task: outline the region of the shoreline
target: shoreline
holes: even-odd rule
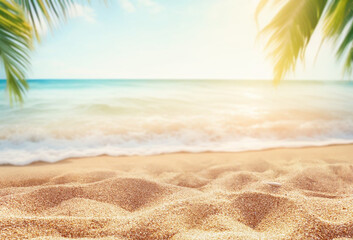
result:
[[[170,152],[154,154],[140,155],[141,154],[123,155],[115,155],[103,154],[88,156],[69,157],[61,160],[51,162],[42,160],[34,161],[28,164],[10,164],[8,163],[4,164],[0,164],[0,167],[4,166],[7,167],[11,166],[16,167],[20,167],[29,166],[35,164],[54,164],[62,162],[62,161],[78,159],[95,158],[105,157],[124,158],[147,157],[160,156],[180,154],[236,154],[245,153],[262,152],[280,150],[308,149],[332,147],[347,146],[353,146],[353,142],[349,142],[345,143],[331,143],[320,145],[322,144],[303,146],[292,146],[286,147],[286,146],[263,148],[250,150],[228,151],[194,151],[196,152],[188,151],[184,151]]]
[[[232,153],[180,153],[149,156],[119,157],[106,156],[68,159],[51,164],[38,162],[25,166],[0,166],[0,235],[0,239],[27,238],[40,238],[47,237],[53,239],[77,238],[124,239],[281,239],[328,239],[353,238],[353,144],[323,147],[280,149]]]

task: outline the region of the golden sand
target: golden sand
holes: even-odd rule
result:
[[[0,166],[0,239],[63,239],[67,238],[134,239],[206,239],[353,239],[353,145],[327,147],[298,149],[285,149],[240,153],[175,154],[143,157],[100,157],[77,159],[70,159],[53,164],[38,163],[22,167]]]

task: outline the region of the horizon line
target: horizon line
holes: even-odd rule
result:
[[[183,81],[273,81],[273,79],[254,79],[228,78],[29,78],[25,81],[42,80],[95,80],[142,80],[155,81],[162,80]],[[281,82],[296,81],[305,81],[310,82],[308,81],[323,82],[349,82],[353,80],[351,79],[285,79]],[[4,78],[0,78],[0,81],[6,81],[8,80]]]

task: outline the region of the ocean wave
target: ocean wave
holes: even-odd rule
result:
[[[130,155],[144,155],[181,152],[233,152],[282,147],[297,147],[352,143],[353,139],[353,98],[351,85],[306,84],[302,83],[285,85],[278,90],[264,83],[249,83],[206,81],[157,81],[153,82],[143,81],[68,81],[63,82],[59,81],[35,81],[23,107],[10,108],[5,100],[5,96],[0,94],[0,164],[24,165],[36,161],[55,162],[66,158],[105,155],[121,156]]]
[[[66,158],[105,155],[122,156],[158,154],[181,152],[233,152],[283,147],[297,147],[349,143],[353,142],[353,120],[348,119],[332,120],[331,121],[318,119],[309,121],[293,120],[270,121],[262,119],[239,120],[230,116],[221,118],[217,117],[193,116],[172,118],[159,116],[142,118],[129,116],[125,119],[120,118],[107,120],[105,117],[82,120],[78,118],[54,121],[46,123],[8,124],[0,126],[0,164],[7,164],[22,165],[37,161],[55,162]]]
[[[51,163],[70,158],[85,157],[92,157],[104,155],[115,156],[141,156],[172,153],[185,153],[220,152],[237,152],[261,150],[277,148],[287,148],[324,146],[342,144],[352,144],[353,140],[349,139],[310,139],[300,141],[292,140],[288,141],[249,139],[244,139],[235,141],[221,142],[202,142],[190,144],[182,143],[173,139],[160,139],[159,137],[158,141],[152,139],[143,143],[139,141],[126,141],[119,139],[120,144],[114,144],[103,141],[98,143],[92,140],[88,139],[76,141],[67,141],[49,140],[45,143],[42,142],[39,144],[35,142],[17,143],[1,142],[2,149],[0,152],[0,164],[25,165],[38,161]]]

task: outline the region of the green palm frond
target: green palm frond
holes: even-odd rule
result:
[[[40,38],[38,31],[39,28],[45,26],[43,25],[47,25],[50,27],[55,24],[59,23],[67,18],[67,12],[69,8],[73,6],[74,0],[13,0],[23,8],[33,26],[34,33],[38,40]]]
[[[327,3],[327,0],[289,0],[285,1],[273,0],[278,3],[283,3],[279,11],[269,23],[261,32],[261,35],[267,35],[269,36],[266,47],[269,51],[269,57],[273,60],[274,68],[274,82],[277,83],[284,78],[284,77],[289,71],[294,70],[299,57],[303,58],[305,51],[314,31],[318,24],[321,18]],[[265,5],[269,3],[269,0],[263,0],[261,4]],[[261,5],[260,12],[263,7]]]
[[[52,27],[67,19],[68,14],[70,9],[75,6],[74,3],[90,2],[90,0],[4,0],[0,0],[0,62],[4,67],[7,83],[7,88],[10,98],[10,102],[23,102],[23,95],[28,88],[28,84],[24,78],[30,62],[29,54],[32,49],[32,42],[35,40],[40,40],[39,29],[45,26]]]
[[[267,26],[262,30],[260,35],[265,34],[269,35],[266,48],[271,51],[269,55],[274,62],[274,68],[275,82],[280,81],[289,71],[294,70],[299,56],[303,56],[313,33],[319,24],[323,26],[323,37],[322,41],[328,40],[332,40],[336,43],[337,59],[344,59],[343,71],[347,73],[351,73],[353,69],[353,0],[261,0],[258,6],[257,15],[262,12],[265,5],[282,3],[283,5]]]
[[[29,65],[29,55],[32,45],[32,33],[31,26],[29,25],[21,8],[13,2],[8,0],[0,0],[0,62],[2,62],[7,80],[7,88],[11,104],[13,101],[21,102],[23,99],[23,94],[28,87],[27,83],[25,80],[25,73]]]
[[[324,30],[325,36],[330,36],[330,37],[334,36],[338,33],[342,32],[342,31],[347,23],[347,20],[349,20],[349,14],[347,15],[348,12],[345,9],[351,5],[350,0],[335,0],[330,2],[327,12],[327,17],[326,15]]]
[[[338,45],[337,54],[337,58],[345,58],[344,65],[344,71],[350,73],[351,73],[352,69],[353,57],[353,23],[352,25],[353,17],[353,2],[349,0],[335,0],[330,4],[325,24],[325,36],[329,38],[333,38]]]

